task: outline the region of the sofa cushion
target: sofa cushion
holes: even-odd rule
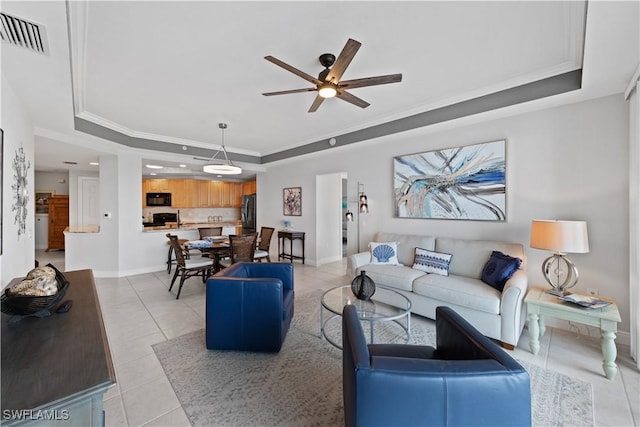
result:
[[[398,265],[399,263],[397,255],[397,242],[370,242],[369,245],[371,252],[372,256],[371,261],[372,264],[385,264]]]
[[[461,276],[451,275],[447,277],[433,274],[428,274],[415,280],[413,284],[413,293],[447,303],[453,304],[474,310],[494,314],[500,314],[501,294],[498,290],[484,283],[480,280]]]
[[[493,251],[483,270],[481,280],[491,286],[502,292],[506,282],[515,272],[520,266],[522,262],[521,258],[516,258],[506,255],[499,251]]]
[[[448,276],[449,266],[452,255],[428,250],[417,247],[415,250],[415,256],[412,268],[431,273]]]
[[[399,263],[410,267],[413,264],[416,246],[429,250],[435,250],[435,238],[431,236],[427,236],[411,235],[394,233],[378,232],[374,240],[377,242],[383,242],[394,241],[398,243],[398,257]]]
[[[413,269],[407,266],[383,264],[370,264],[357,269],[358,276],[362,270],[366,271],[366,275],[370,277],[376,285],[384,286],[407,291],[412,291],[413,281],[417,278],[426,275],[426,273],[422,271]]]

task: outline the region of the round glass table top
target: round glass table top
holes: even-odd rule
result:
[[[338,286],[327,291],[322,295],[321,302],[322,306],[333,313],[338,315],[342,315],[343,307],[348,304],[356,306],[359,317],[363,320],[376,321],[384,321],[397,319],[407,315],[411,308],[411,303],[409,299],[400,293],[392,289],[380,286],[376,286],[376,290],[371,299],[367,301],[358,299],[352,291],[350,285]],[[384,296],[385,303],[380,302],[375,298]]]

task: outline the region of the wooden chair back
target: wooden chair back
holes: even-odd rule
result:
[[[169,232],[166,236],[168,237],[171,245],[175,254],[176,260],[176,264],[181,267],[184,268],[186,264],[185,262],[184,249],[179,243],[179,239],[177,235],[171,235]]]
[[[258,244],[258,249],[268,252],[269,252],[270,244],[275,228],[271,227],[261,227],[260,236],[260,241]]]
[[[221,236],[222,234],[222,229],[223,227],[219,226],[221,227],[212,227],[198,228],[199,233],[201,241],[204,237],[213,236]]]
[[[229,238],[230,242],[231,264],[234,264],[238,262],[253,262],[255,250],[256,249],[257,233],[248,233],[250,234],[238,235],[230,235]]]

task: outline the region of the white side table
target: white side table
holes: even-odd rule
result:
[[[545,333],[544,316],[550,316],[565,320],[597,327],[601,330],[601,346],[603,357],[603,368],[607,379],[613,379],[617,372],[616,360],[617,352],[615,341],[617,329],[617,324],[621,319],[615,300],[608,298],[601,298],[612,302],[608,307],[595,309],[578,307],[545,292],[546,288],[538,287],[531,287],[525,299],[527,306],[529,324],[530,348],[533,354],[537,354],[540,348],[539,337]]]

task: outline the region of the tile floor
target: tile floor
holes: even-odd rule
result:
[[[107,392],[104,402],[107,426],[189,426],[188,420],[152,349],[151,345],[204,327],[204,288],[199,278],[192,278],[185,283],[180,300],[175,300],[175,294],[167,292],[171,276],[164,271],[121,278],[97,278],[96,283],[117,377],[117,385]],[[539,355],[533,356],[528,349],[528,337],[526,328],[514,353],[515,357],[531,362],[593,384],[595,421],[597,426],[640,426],[640,375],[629,355],[629,348],[618,344],[618,374],[613,381],[606,380],[601,369],[601,356],[597,330],[579,325],[581,335],[549,327],[541,342]],[[346,259],[318,268],[295,263],[295,283],[297,292],[314,289],[325,289],[346,283]],[[37,251],[36,258],[43,265],[50,262],[64,270],[64,252],[51,252]]]

